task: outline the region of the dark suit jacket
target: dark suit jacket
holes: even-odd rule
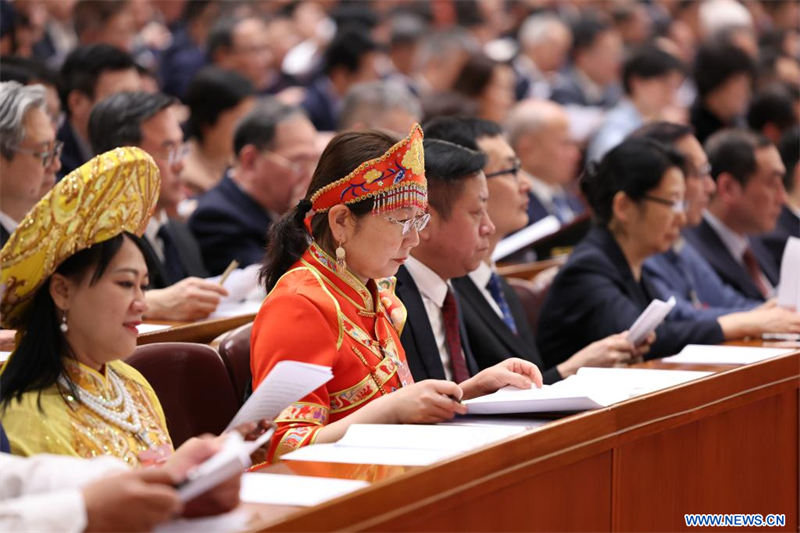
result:
[[[737,290],[746,297],[764,301],[763,296],[744,267],[739,264],[729,251],[715,231],[705,219],[697,226],[684,230],[684,236],[715,270],[723,281]],[[757,239],[750,239],[751,247],[763,272],[773,285],[777,285],[779,278],[779,269],[768,249]]]
[[[769,251],[773,258],[774,263],[779,269],[781,264],[785,247],[790,236],[800,238],[800,220],[788,207],[784,205],[774,230],[770,233],[760,237],[759,239]]]
[[[193,235],[184,223],[171,219],[166,224],[171,234],[181,260],[182,267],[187,277],[198,277],[202,278],[210,276],[203,263],[199,246]],[[158,257],[147,239],[143,238],[145,253],[145,258],[149,271],[150,287],[156,289],[164,288],[170,285],[163,262]]]
[[[1,224],[0,226],[0,248],[2,248],[10,238],[10,234]]]
[[[444,369],[437,346],[435,338],[419,289],[407,269],[401,266],[397,274],[397,282],[396,293],[407,309],[407,320],[401,335],[401,343],[404,349],[409,367],[415,381],[421,381],[427,379],[446,379]],[[478,366],[471,352],[463,321],[463,311],[459,313],[462,345],[470,375],[475,375],[478,371]],[[460,306],[457,293],[456,300]]]
[[[528,194],[529,200],[528,211],[530,225],[552,214],[555,215],[555,213],[550,213],[537,195],[531,191]],[[568,191],[565,196],[568,205],[573,212],[576,218],[586,211],[586,207],[582,200]]]
[[[243,267],[262,261],[265,251],[267,231],[272,221],[267,212],[226,175],[217,185],[200,197],[196,209],[188,220],[188,225],[200,246],[204,263],[212,275],[221,274],[234,258]]]
[[[547,368],[557,365],[591,343],[629,328],[657,293],[649,282],[646,274],[642,274],[641,283],[636,281],[619,246],[609,231],[603,228],[594,227],[575,249],[567,262],[556,277],[549,291],[540,315],[538,347]],[[667,319],[656,331],[657,338],[646,357],[650,359],[675,354],[688,344],[717,344],[724,340],[720,326],[715,319],[692,321],[674,321]]]
[[[326,76],[321,76],[314,81],[307,89],[306,95],[301,105],[318,131],[335,131],[337,127],[336,104],[334,96],[330,92],[330,82]]]
[[[554,85],[550,99],[562,105],[596,106],[607,108],[611,108],[617,103],[621,96],[621,90],[618,86],[613,86],[606,89],[598,101],[591,101],[586,94],[578,76],[574,68],[569,70],[566,74],[560,76]]]
[[[72,128],[69,119],[65,119],[57,133],[57,138],[64,143],[63,150],[60,158],[62,166],[59,172],[58,179],[62,178],[88,161],[81,151],[77,135]]]
[[[701,144],[704,144],[707,139],[714,133],[727,126],[724,122],[704,106],[699,96],[690,111],[690,122],[695,131],[695,135]]]
[[[521,302],[512,287],[501,277],[501,285],[519,334],[514,334],[502,319],[496,313],[470,277],[466,276],[452,280],[452,282],[458,293],[471,350],[480,370],[486,369],[510,358],[515,357],[527,360],[535,364],[542,371],[545,383],[550,384],[563,379],[555,367],[545,371],[543,362],[537,350],[534,336],[529,325]]]

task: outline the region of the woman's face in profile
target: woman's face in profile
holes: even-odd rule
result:
[[[684,209],[684,201],[686,188],[683,172],[677,167],[671,167],[664,174],[658,186],[652,189],[639,201],[634,215],[627,224],[626,230],[639,249],[649,255],[666,252],[671,248],[680,235],[680,230],[686,223],[686,217]]]
[[[102,276],[92,285],[91,281],[95,268],[91,266],[80,281],[66,279],[68,294],[67,324],[69,328],[65,335],[71,347],[79,361],[98,370],[106,363],[128,357],[136,349],[138,332],[136,327],[141,323],[146,309],[144,290],[148,282],[147,267],[142,253],[133,241],[126,237],[121,247],[112,259]]]

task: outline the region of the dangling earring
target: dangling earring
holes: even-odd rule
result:
[[[346,254],[345,250],[342,246],[341,241],[336,250],[336,272],[339,274],[343,274],[346,269]]]
[[[59,327],[62,333],[64,333],[68,332],[69,328],[69,327],[67,323],[67,311],[65,310],[62,315],[62,319],[61,323]]]

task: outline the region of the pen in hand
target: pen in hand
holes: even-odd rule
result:
[[[220,277],[218,284],[222,287],[224,283],[230,275],[239,265],[238,261],[234,259],[231,262]]]

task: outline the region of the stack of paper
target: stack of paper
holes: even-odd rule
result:
[[[247,473],[242,478],[240,497],[243,502],[277,505],[306,506],[313,506],[360,489],[369,486],[369,482],[357,480],[312,477],[296,475],[287,475],[263,473]]]
[[[800,239],[793,237],[789,237],[784,252],[781,265],[780,282],[778,289],[778,305],[795,310],[800,312]]]
[[[498,261],[524,248],[541,239],[558,231],[560,227],[560,223],[555,216],[550,215],[523,229],[501,240],[497,245],[492,255],[492,261]]]
[[[257,313],[266,294],[263,288],[258,284],[258,273],[261,265],[254,264],[242,269],[235,269],[228,276],[222,286],[228,291],[228,296],[222,299],[219,305],[209,318],[220,318]],[[206,279],[213,283],[219,283],[221,276],[217,276]]]
[[[348,430],[344,437],[334,444],[321,444],[305,447],[281,457],[285,460],[291,460],[362,464],[407,465],[405,466],[427,465],[526,431],[524,427],[483,426],[479,427],[447,425],[407,425],[353,424]]]
[[[627,338],[634,346],[638,345],[645,340],[650,333],[654,331],[663,321],[676,304],[674,296],[666,302],[656,299],[652,301],[629,329]]]
[[[663,362],[691,364],[749,364],[794,352],[794,349],[727,346],[699,345],[688,345],[677,355],[664,358]]]

